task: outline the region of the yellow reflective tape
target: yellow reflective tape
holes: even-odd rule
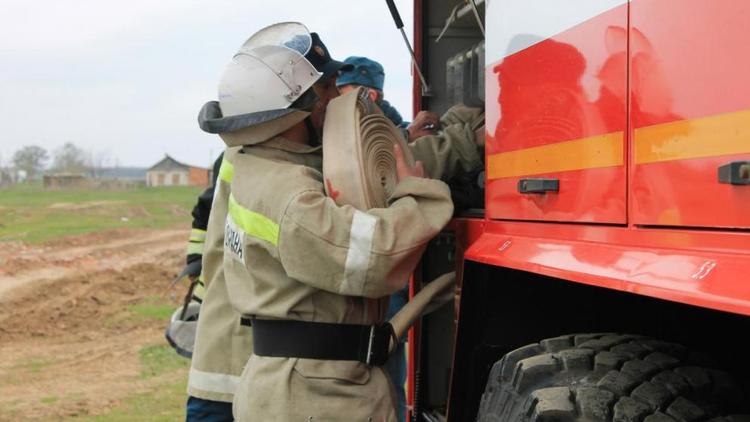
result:
[[[634,131],[634,159],[636,164],[641,164],[668,161],[750,153],[750,109],[736,112],[639,128]]]
[[[189,241],[197,242],[201,242],[205,241],[206,235],[206,231],[204,230],[193,228],[191,231],[190,238],[189,236]]]
[[[227,183],[231,183],[234,175],[234,168],[232,164],[225,158],[224,158],[220,167],[219,174],[219,179]]]
[[[275,246],[278,246],[279,226],[267,217],[259,213],[247,209],[238,204],[232,194],[230,194],[228,206],[229,214],[236,225],[244,232],[248,235],[267,241]]]
[[[523,149],[490,155],[487,159],[487,179],[493,179],[587,169],[620,166],[624,164],[624,132],[614,132],[607,134]]]
[[[193,289],[193,290],[192,294],[193,298],[197,298],[198,300],[203,301],[205,297],[205,294],[206,290],[202,283],[197,283]]]
[[[188,242],[187,250],[186,253],[187,255],[196,254],[203,254],[204,244],[203,242],[197,243],[199,242]]]

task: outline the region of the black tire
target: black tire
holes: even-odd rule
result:
[[[692,422],[696,421],[719,422],[750,422],[750,416],[736,414],[744,412],[743,393],[725,372],[707,368],[706,359],[691,353],[683,346],[642,336],[611,334],[581,334],[552,338],[514,350],[493,365],[481,402],[477,420],[483,422]]]

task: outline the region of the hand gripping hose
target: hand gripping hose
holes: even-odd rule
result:
[[[400,145],[408,165],[413,166],[414,160],[405,140],[399,131],[369,98],[366,89],[361,88],[332,100],[327,107],[323,136],[323,171],[326,193],[339,205],[350,205],[363,211],[375,208],[384,208],[388,206],[387,201],[397,185],[396,161],[393,152],[394,143]]]

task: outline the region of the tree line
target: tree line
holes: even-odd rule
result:
[[[99,177],[101,169],[108,164],[110,158],[107,152],[97,152],[87,151],[70,142],[68,142],[59,148],[53,151],[51,155],[46,149],[36,145],[22,147],[13,154],[11,161],[13,168],[25,172],[25,180],[35,180],[47,169],[55,173],[87,174],[95,178]]]

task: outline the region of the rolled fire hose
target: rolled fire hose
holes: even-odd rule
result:
[[[387,201],[397,185],[396,161],[393,151],[394,144],[400,145],[408,165],[413,166],[415,162],[406,141],[393,124],[370,99],[365,88],[360,88],[330,101],[327,107],[323,136],[323,171],[326,193],[339,205],[350,205],[362,211],[389,206]],[[417,318],[438,308],[454,298],[455,273],[448,273],[427,284],[389,321],[393,327],[397,339],[402,338]],[[391,340],[389,352],[396,347],[395,341]]]
[[[455,272],[450,272],[439,277],[426,285],[408,302],[404,306],[389,322],[393,326],[396,339],[401,339],[406,333],[408,329],[418,318],[431,312],[439,308],[454,299],[454,289],[456,278]],[[393,351],[397,345],[392,338],[389,348],[389,352]]]
[[[396,161],[393,151],[394,144],[400,145],[408,165],[413,166],[414,160],[405,140],[399,131],[370,99],[365,88],[360,88],[330,101],[327,107],[323,136],[323,171],[326,193],[339,205],[350,205],[360,210],[365,211],[375,208],[384,208],[388,206],[387,201],[397,185]]]

